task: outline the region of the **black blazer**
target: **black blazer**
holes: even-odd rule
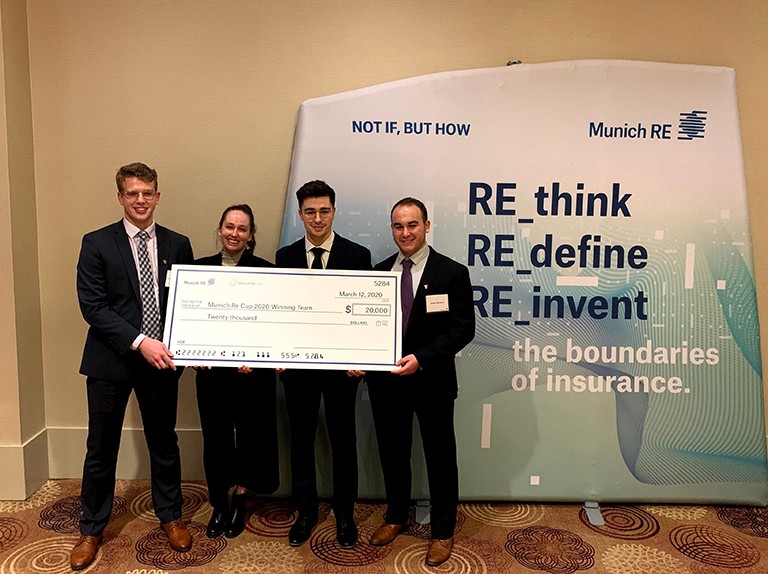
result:
[[[475,337],[475,317],[469,272],[465,266],[441,254],[429,247],[430,253],[419,284],[416,289],[408,327],[403,339],[402,355],[415,354],[421,369],[408,377],[413,377],[413,388],[420,388],[433,395],[438,394],[445,398],[456,397],[458,388],[454,356]],[[449,311],[426,313],[426,296],[448,294]],[[375,266],[375,270],[390,271],[400,253],[396,253]],[[377,380],[382,375],[397,377],[388,373],[372,373],[365,376],[370,380]]]
[[[331,269],[371,271],[371,252],[366,248],[343,237],[336,232],[326,268]],[[305,241],[303,237],[297,241],[278,250],[276,254],[276,268],[308,268]],[[282,381],[304,380],[309,376],[327,379],[348,379],[344,371],[293,369],[289,369],[279,375]]]
[[[138,274],[123,220],[84,235],[77,267],[77,291],[81,312],[89,327],[80,368],[80,373],[86,376],[114,380],[123,380],[134,374],[150,369],[155,371],[138,352],[130,350],[130,346],[139,334],[141,325],[141,300]],[[159,297],[159,309],[164,318],[167,299],[166,275],[172,265],[192,263],[193,253],[189,238],[156,224]]]
[[[371,271],[371,252],[366,248],[343,237],[336,233],[329,256],[327,267],[329,269]],[[280,248],[276,254],[275,261],[277,268],[308,268],[305,241],[303,237],[297,241],[287,246]]]
[[[246,249],[242,254],[237,265],[239,267],[274,267],[274,264],[260,257],[256,256],[250,251]],[[195,260],[193,264],[200,265],[206,265],[221,266],[222,259],[222,255],[220,252],[214,255],[201,258]]]

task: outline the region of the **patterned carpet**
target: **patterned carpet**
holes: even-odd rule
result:
[[[148,480],[118,481],[116,501],[105,541],[93,565],[84,572],[110,574],[218,573],[223,574],[324,574],[341,573],[368,574],[433,572],[438,573],[531,573],[572,574],[581,572],[615,574],[768,574],[768,512],[766,508],[640,505],[603,505],[604,527],[592,526],[580,506],[571,504],[525,504],[473,503],[461,504],[453,557],[438,568],[427,568],[423,561],[430,528],[414,523],[388,547],[371,547],[366,541],[382,520],[383,506],[377,503],[359,503],[355,512],[361,536],[354,550],[343,550],[335,542],[335,522],[327,504],[321,505],[320,522],[308,543],[297,549],[287,544],[287,532],[294,519],[293,507],[282,499],[252,499],[246,533],[235,539],[207,539],[204,528],[210,514],[204,483],[184,482],[184,516],[195,538],[192,550],[182,555],[171,551],[151,509]],[[0,501],[0,574],[56,574],[69,572],[69,552],[77,538],[79,480],[57,480],[48,482],[26,502]]]

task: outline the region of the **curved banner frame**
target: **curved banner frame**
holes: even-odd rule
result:
[[[477,338],[459,355],[460,390],[456,413],[462,499],[649,501],[767,504],[768,498],[763,394],[758,320],[734,72],[729,68],[622,61],[571,61],[433,74],[306,101],[300,108],[282,234],[282,245],[303,235],[294,193],[305,180],[324,179],[338,192],[335,231],[371,248],[376,262],[395,252],[388,225],[391,205],[406,195],[425,201],[432,221],[430,244],[470,267],[478,320]],[[360,493],[380,494],[377,454],[363,435],[372,432],[367,410],[360,408],[363,475]]]

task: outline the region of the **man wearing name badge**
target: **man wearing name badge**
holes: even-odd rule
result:
[[[315,443],[321,399],[324,405],[326,423],[332,452],[333,486],[332,508],[336,519],[337,540],[341,547],[346,549],[354,547],[358,533],[354,520],[354,506],[357,496],[358,481],[355,412],[359,375],[353,372],[322,370],[288,369],[281,372],[290,427],[291,443],[290,463],[292,478],[292,495],[298,507],[298,518],[288,533],[290,546],[300,546],[309,539],[312,529],[318,522],[318,499],[315,462]],[[315,180],[304,184],[296,193],[299,207],[298,213],[306,232],[305,237],[277,251],[275,261],[278,268],[331,269],[371,271],[371,255],[368,249],[334,233],[332,226],[335,215],[335,191],[323,181]]]
[[[160,200],[156,171],[140,162],[120,167],[116,175],[117,199],[125,212],[122,220],[84,236],[77,267],[77,293],[82,314],[89,327],[79,373],[86,376],[89,424],[81,492],[80,538],[71,552],[70,565],[73,570],[83,570],[94,561],[112,512],[117,460],[123,421],[130,394],[135,391],[150,457],[152,499],[155,513],[168,537],[171,548],[179,552],[189,551],[193,539],[181,519],[182,502],[180,458],[175,429],[180,369],[176,370],[171,353],[161,340],[166,300],[165,277],[173,264],[184,264],[193,262],[193,252],[188,238],[156,224],[152,216]]]
[[[430,225],[426,208],[421,201],[408,197],[397,202],[391,210],[391,231],[399,252],[373,267],[382,271],[401,271],[401,299],[403,326],[402,357],[391,372],[372,372],[366,375],[386,492],[387,506],[383,524],[371,536],[370,545],[381,546],[391,543],[406,526],[411,499],[411,453],[413,416],[417,417],[425,456],[431,505],[431,536],[426,557],[426,565],[437,566],[449,558],[452,550],[458,503],[458,469],[453,416],[458,389],[454,356],[474,338],[475,320],[469,271],[465,266],[437,252],[425,242]]]

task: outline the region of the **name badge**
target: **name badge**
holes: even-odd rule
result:
[[[449,311],[449,300],[447,294],[437,294],[433,295],[426,295],[426,313],[438,312],[442,312]]]

